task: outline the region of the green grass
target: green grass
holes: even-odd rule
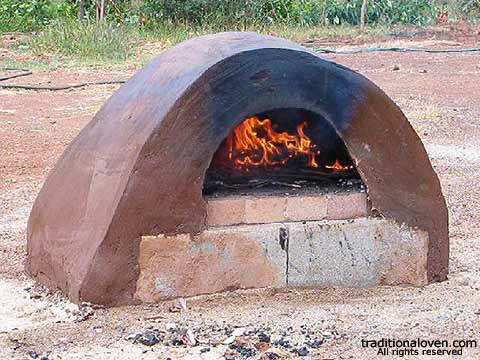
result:
[[[202,35],[224,31],[251,31],[278,36],[298,42],[302,42],[310,39],[344,37],[365,38],[387,34],[390,30],[390,26],[380,26],[368,27],[362,30],[357,27],[347,25],[331,26],[291,26],[284,24],[259,27],[252,26],[248,27],[241,26],[230,28],[211,26],[163,25],[159,25],[149,29],[142,29],[129,25],[111,25],[107,24],[99,25],[93,23],[81,24],[71,21],[62,24],[48,27],[37,34],[24,36],[16,45],[16,52],[32,53],[34,59],[26,67],[40,68],[73,67],[119,65],[130,64],[136,66],[142,65],[146,63],[163,48],[167,48],[185,40]],[[150,52],[145,52],[141,44],[147,41],[161,43]]]
[[[448,9],[450,13],[449,15],[458,18],[465,18],[477,24],[480,20],[480,0],[448,0]]]
[[[122,25],[101,24],[99,25],[93,23],[81,24],[75,21],[71,21],[65,23],[47,27],[37,35],[34,35],[23,41],[22,45],[28,47],[34,55],[49,55],[55,57],[77,58],[89,62],[124,62],[137,54],[140,37],[139,31],[135,28]]]
[[[260,27],[256,26],[242,26],[226,28],[211,26],[197,27],[179,26],[175,27],[167,26],[161,26],[142,32],[142,38],[153,41],[164,41],[173,45],[191,38],[203,35],[225,31],[251,31],[269,35],[272,35],[298,42],[315,38],[333,38],[342,36],[349,37],[366,38],[388,34],[392,27],[387,25],[380,25],[367,27],[362,30],[357,26],[346,25],[328,26],[298,26],[283,24],[278,25],[264,26]]]
[[[98,24],[91,20],[81,25],[75,18],[76,9],[74,3],[61,0],[0,0],[0,32],[15,25],[12,29],[17,29],[15,19],[23,26],[23,31],[36,29],[37,33],[25,34],[12,49],[24,54],[29,67],[36,69],[61,67],[110,66],[130,64],[136,66],[146,64],[154,54],[166,48],[193,37],[224,31],[253,31],[277,36],[301,43],[307,40],[347,37],[366,40],[373,37],[379,37],[389,34],[394,24],[404,24],[431,23],[438,14],[442,1],[418,0],[400,0],[396,2],[381,0],[369,3],[367,21],[368,26],[362,31],[357,25],[361,1],[331,0],[248,0],[249,6],[235,0],[163,0],[142,0],[143,7],[129,7],[130,2],[119,2],[126,6],[112,7],[116,12],[109,12],[106,23]],[[473,13],[480,8],[480,0],[449,0],[449,7],[459,13]],[[142,45],[147,41],[159,43],[149,49]],[[139,26],[139,20],[145,16],[147,26]],[[11,61],[4,58],[1,62]],[[24,19],[31,19],[30,24]]]

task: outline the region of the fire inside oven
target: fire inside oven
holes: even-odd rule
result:
[[[310,185],[338,185],[346,181],[352,184],[360,184],[361,180],[343,142],[329,122],[319,115],[303,109],[277,109],[252,116],[245,119],[226,137],[215,154],[206,175],[204,193],[208,196],[217,191],[254,188],[266,186],[287,187],[304,187]]]

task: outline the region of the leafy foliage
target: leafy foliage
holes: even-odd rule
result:
[[[362,0],[248,0],[243,2],[235,0],[144,0],[139,11],[150,21],[156,22],[185,23],[202,26],[213,23],[225,27],[238,26],[238,24],[267,25],[278,23],[300,26],[332,24],[349,24],[354,25],[358,24]],[[438,12],[438,7],[435,1],[429,0],[376,0],[369,2],[366,19],[368,23],[407,24],[405,23],[424,24],[433,21]]]
[[[478,19],[480,16],[480,0],[454,0],[452,6],[458,13],[466,15],[475,17]]]
[[[262,27],[279,24],[293,26],[337,25],[343,24],[358,25],[362,0],[180,0],[110,0],[107,15],[109,21],[117,23],[126,23],[138,26],[143,18],[150,28],[163,24],[178,25],[203,28],[207,27],[220,30]],[[72,0],[0,0],[0,31],[25,31],[38,30],[48,25],[60,23],[66,19],[74,19],[77,12],[78,1]],[[447,0],[370,0],[367,7],[366,24],[427,24],[433,22],[438,15],[441,7]],[[480,0],[448,0],[467,13],[480,12]],[[91,20],[95,18],[94,0],[85,0],[87,18]]]
[[[11,31],[28,31],[37,30],[48,25],[57,23],[62,21],[66,18],[71,18],[75,16],[76,11],[74,2],[54,0],[0,0],[0,32]]]
[[[308,31],[322,28],[331,30],[347,28],[351,25],[358,25],[362,0],[158,0],[108,0],[106,20],[98,25],[95,18],[95,1],[85,0],[85,9],[86,17],[84,23],[80,23],[77,18],[79,0],[0,0],[0,32],[15,31],[35,31],[40,34],[31,37],[24,45],[37,53],[56,53],[68,56],[77,56],[85,59],[109,61],[127,59],[135,50],[135,46],[141,38],[166,39],[171,42],[177,42],[200,34],[232,30],[251,30],[282,34]],[[437,18],[447,4],[451,10],[456,5],[456,13],[480,14],[480,0],[368,0],[366,23],[372,25],[413,24],[419,25],[431,23]]]

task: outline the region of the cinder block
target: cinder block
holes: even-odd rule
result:
[[[323,195],[316,196],[303,196],[287,197],[286,202],[286,220],[291,221],[318,220],[326,219],[327,211],[327,196]]]
[[[384,264],[381,271],[381,276],[380,283],[383,285],[390,285],[409,284],[417,286],[424,286],[428,284],[427,269],[427,260],[429,236],[427,232],[422,230],[410,228],[404,224],[400,226],[391,221],[377,222],[376,236],[376,240],[380,242],[379,246],[381,250],[379,255]]]
[[[233,226],[226,228],[219,228],[206,231],[194,236],[183,234],[172,236],[143,237],[140,244],[139,265],[140,272],[137,282],[137,288],[135,298],[144,302],[153,302],[165,299],[193,296],[243,288],[284,287],[286,283],[286,254],[279,242],[279,234],[282,224],[269,224],[265,225]]]
[[[351,223],[343,221],[328,221],[330,222],[289,224],[289,257],[288,284],[295,286],[324,287],[370,287],[379,283],[379,253],[374,241],[376,226],[373,221],[358,221]]]
[[[421,286],[427,284],[427,270],[428,234],[424,231],[397,224],[389,220],[373,218],[365,218],[352,221],[316,221],[232,226],[213,228],[197,235],[183,234],[172,236],[143,237],[140,243],[139,258],[139,275],[137,280],[135,298],[144,302],[151,302],[178,297],[186,297],[244,288],[297,286],[308,287],[365,287],[406,284]]]
[[[286,204],[286,197],[278,197],[253,198],[247,198],[245,204],[245,223],[250,224],[260,224],[278,222],[282,222],[286,220],[285,216]]]
[[[245,199],[241,198],[226,198],[222,199],[209,199],[207,203],[207,226],[225,226],[229,225],[240,224],[244,222],[245,210]]]
[[[367,199],[366,193],[351,193],[347,194],[340,194],[328,195],[327,214],[327,219],[332,220],[341,220],[359,218],[368,216],[368,212]]]
[[[427,284],[427,267],[428,235],[425,231],[412,229],[404,225],[400,226],[392,221],[371,218],[352,221],[328,221],[322,222],[292,223],[288,224],[289,242],[289,258],[287,283],[292,286],[327,287],[370,287],[380,285],[391,285],[406,284],[419,286]]]

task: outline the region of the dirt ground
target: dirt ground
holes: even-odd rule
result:
[[[480,159],[480,53],[437,54],[388,52],[351,55],[330,55],[326,57],[360,72],[380,86],[404,111],[423,141],[440,179],[449,208],[451,252],[449,280],[423,288],[403,287],[369,289],[287,290],[277,291],[273,289],[238,291],[187,300],[187,310],[173,311],[171,303],[93,310],[93,314],[85,319],[78,316],[78,309],[57,293],[50,293],[36,286],[23,272],[26,249],[26,224],[32,204],[44,180],[65,148],[93,116],[102,104],[119,86],[110,85],[55,92],[0,90],[0,357],[17,359],[46,357],[54,359],[219,359],[231,350],[225,340],[236,327],[246,331],[262,329],[274,338],[287,335],[294,339],[301,339],[306,330],[323,341],[303,358],[322,359],[355,359],[396,358],[376,355],[376,349],[361,347],[361,339],[475,339],[480,342]],[[197,338],[210,338],[214,329],[220,335],[219,345],[179,346],[160,344],[149,347],[127,339],[128,335],[149,329],[189,328]],[[113,70],[62,70],[41,73],[10,81],[21,83],[59,83],[128,78],[135,69]],[[423,32],[389,40],[388,46],[471,47],[478,38],[479,31],[475,34],[431,36]],[[480,343],[477,349],[463,349],[463,359],[480,359]],[[277,356],[297,358],[301,355],[279,351]],[[407,356],[403,358],[448,358],[448,356]],[[234,353],[231,358],[242,358]]]

